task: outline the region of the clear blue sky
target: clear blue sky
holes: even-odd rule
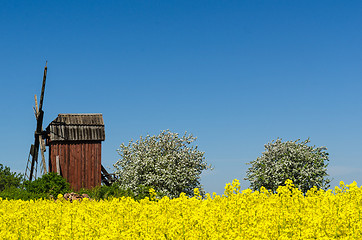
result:
[[[48,74],[44,105],[46,127],[60,113],[103,113],[106,129],[106,140],[103,144],[102,163],[109,168],[118,160],[117,149],[121,143],[149,134],[154,135],[165,129],[182,134],[186,131],[198,137],[197,144],[214,170],[202,174],[202,182],[207,192],[223,193],[224,184],[236,178],[243,180],[248,167],[246,163],[262,155],[265,144],[280,136],[284,141],[310,138],[312,145],[327,147],[330,154],[329,172],[333,180],[332,185],[338,185],[340,179],[350,184],[353,180],[362,185],[362,95],[362,1],[0,1],[0,105],[1,115],[0,162],[19,172],[24,171],[35,128],[35,120],[33,112],[34,94],[40,94],[43,68],[48,59]],[[242,180],[242,187],[247,188],[249,183]]]

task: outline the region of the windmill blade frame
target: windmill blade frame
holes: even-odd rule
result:
[[[35,110],[36,120],[37,121],[36,130],[34,134],[34,143],[31,148],[31,151],[28,158],[28,162],[26,170],[26,176],[29,176],[29,177],[30,182],[33,178],[34,174],[37,170],[39,147],[41,148],[42,156],[43,171],[46,172],[45,158],[44,155],[45,148],[44,139],[43,135],[44,135],[42,127],[44,113],[42,109],[45,89],[46,80],[47,72],[47,62],[44,69],[44,70],[42,86],[40,98],[39,107],[38,107],[36,95],[35,96],[35,103],[36,105],[34,109]],[[31,163],[30,170],[28,166],[30,159],[30,155],[31,157]],[[27,173],[27,171],[30,171],[29,175]]]

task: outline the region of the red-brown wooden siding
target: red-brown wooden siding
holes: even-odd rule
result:
[[[49,144],[49,171],[53,172],[57,172],[56,165],[56,156],[59,156],[60,167],[61,175],[70,183],[72,188],[76,191],[82,188],[92,188],[101,185],[101,142],[88,141],[84,142],[53,142]]]

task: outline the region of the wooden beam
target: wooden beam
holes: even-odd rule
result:
[[[40,99],[39,108],[39,112],[42,111],[43,102],[45,87],[46,82],[47,70],[47,61],[44,69],[43,79],[42,86],[42,87]]]
[[[45,157],[45,153],[44,155],[45,149],[45,143],[43,137],[42,139],[42,135],[39,135],[40,146],[42,161],[43,170],[43,174],[46,174],[47,172]]]
[[[32,157],[30,173],[29,180],[32,181],[33,174],[35,166],[36,163],[37,165],[38,158],[38,154],[40,142],[40,137],[42,130],[43,115],[44,113],[42,109],[44,95],[46,79],[47,71],[47,62],[44,69],[44,70],[42,86],[40,101],[38,109],[37,108],[37,100],[35,97],[36,101],[36,108],[37,112],[36,117],[37,121],[37,125],[35,133],[34,150],[34,154]]]
[[[59,155],[57,155],[56,158],[56,166],[57,174],[60,175],[60,164]]]

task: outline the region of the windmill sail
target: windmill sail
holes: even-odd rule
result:
[[[40,98],[39,106],[38,107],[36,95],[35,96],[35,106],[34,111],[35,109],[36,122],[37,120],[36,130],[34,135],[35,139],[34,140],[34,144],[31,145],[31,148],[26,169],[26,176],[30,182],[33,178],[36,178],[38,161],[39,148],[39,146],[41,150],[42,160],[43,173],[46,173],[45,157],[44,156],[45,147],[43,134],[43,130],[42,126],[44,113],[42,109],[44,96],[45,87],[47,72],[47,65],[46,63],[44,70],[43,80],[42,84],[42,88]],[[29,166],[30,163],[30,168]]]

